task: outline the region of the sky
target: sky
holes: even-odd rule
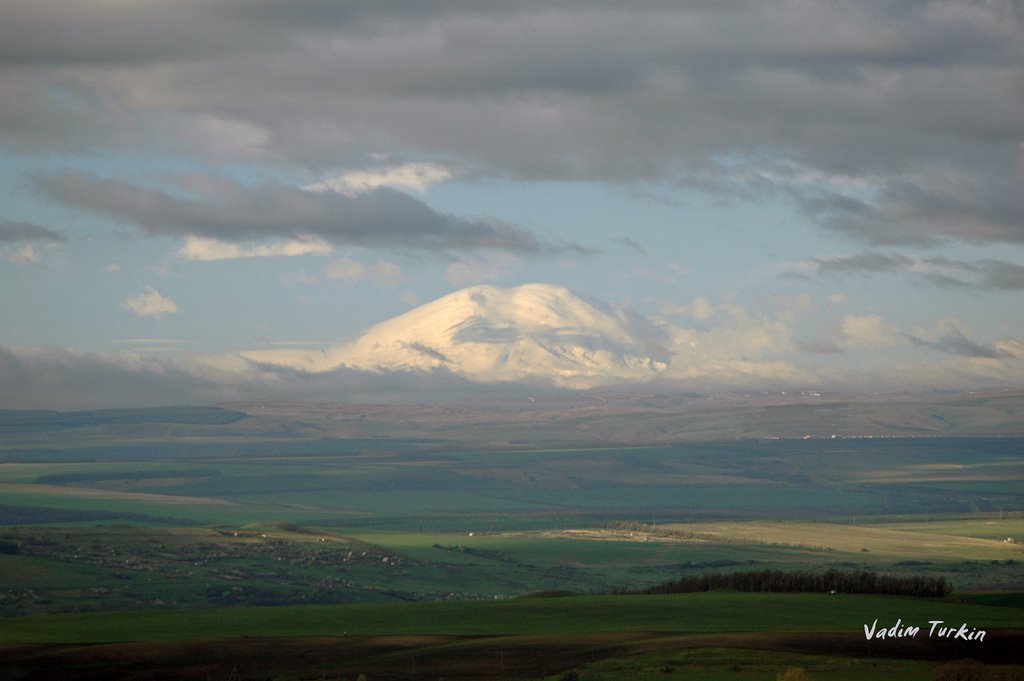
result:
[[[910,2],[800,0],[496,3],[436,0],[409,2],[301,0],[0,0],[0,407],[66,408],[218,401],[258,396],[304,399],[416,399],[469,387],[460,380],[365,375],[342,370],[318,376],[253,363],[241,352],[324,347],[353,340],[367,327],[466,286],[550,283],[639,313],[671,332],[679,370],[666,376],[681,390],[823,389],[856,391],[965,390],[1024,385],[1024,4],[1008,0]]]

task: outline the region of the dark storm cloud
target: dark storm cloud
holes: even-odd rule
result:
[[[824,222],[835,229],[880,244],[914,243],[928,245],[950,236],[969,242],[1024,242],[1024,160],[1020,154],[988,147],[989,157],[969,164],[963,160],[945,165],[961,166],[952,171],[949,167],[923,173],[913,179],[892,179],[882,187],[876,205],[857,211],[838,209],[830,211]]]
[[[534,254],[570,251],[585,255],[591,251],[577,245],[544,242],[520,227],[490,218],[464,218],[440,213],[410,195],[383,186],[351,196],[330,191],[310,191],[279,184],[248,187],[234,182],[198,177],[188,178],[189,197],[81,172],[69,171],[55,175],[41,175],[34,178],[37,189],[53,200],[139,228],[152,235],[199,236],[233,242],[257,238],[318,236],[336,245],[419,249],[438,252],[490,249]]]
[[[105,148],[139,151],[175,149],[194,154],[232,152],[204,141],[225,136],[259,158],[316,169],[352,166],[371,153],[417,153],[450,159],[471,171],[529,179],[582,179],[629,183],[657,179],[744,199],[768,194],[788,199],[822,225],[879,245],[944,240],[1024,242],[1021,142],[1024,136],[1024,9],[1014,0],[927,2],[622,2],[482,3],[462,1],[384,2],[172,0],[126,3],[16,0],[6,3],[0,29],[0,143],[24,153]]]
[[[196,1],[123,3],[79,2],[72,0],[53,0],[42,5],[31,0],[11,0],[4,3],[3,21],[0,25],[0,65],[7,67],[52,67],[66,65],[115,65],[146,64],[185,58],[204,58],[246,49],[247,43],[254,37],[251,26],[238,32],[225,31],[225,9],[212,2],[206,7]],[[273,33],[263,30],[261,37],[272,37]]]
[[[0,219],[0,242],[47,241],[64,241],[63,237],[54,231],[36,224],[22,221],[16,222]]]

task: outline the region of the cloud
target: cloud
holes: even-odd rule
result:
[[[817,267],[818,272],[822,274],[859,274],[885,272],[898,272],[910,269],[915,264],[915,259],[904,255],[869,252],[848,256],[816,259],[812,261]]]
[[[8,248],[0,249],[0,257],[13,263],[20,265],[33,265],[41,263],[41,259],[36,252],[33,244],[25,244],[16,248]]]
[[[158,319],[167,314],[175,314],[179,312],[177,304],[171,299],[162,295],[150,286],[146,286],[141,293],[123,300],[119,306],[143,317],[150,317]]]
[[[914,175],[891,179],[879,188],[879,199],[870,207],[851,211],[838,208],[825,220],[831,226],[850,235],[881,244],[915,243],[934,244],[944,236],[970,242],[1024,242],[1024,202],[1012,192],[1020,187],[1018,164],[1004,153],[996,153],[986,164],[978,160],[976,168],[932,168]],[[886,223],[898,226],[896,231],[885,229]]]
[[[690,273],[690,269],[688,266],[675,262],[669,262],[668,266],[671,270],[677,274],[684,276],[688,276]]]
[[[325,272],[328,279],[339,280],[349,283],[354,283],[369,280],[379,284],[390,283],[398,283],[405,279],[400,267],[389,261],[379,261],[369,266],[355,260],[346,258],[333,261],[326,267]]]
[[[124,346],[130,346],[133,350],[141,352],[152,353],[156,352],[163,353],[174,353],[179,352],[184,348],[196,342],[191,340],[156,338],[134,338],[132,339],[120,339],[112,341],[113,344]]]
[[[779,318],[789,321],[793,320],[805,315],[815,307],[815,303],[810,293],[803,292],[798,294],[790,296],[782,295],[774,295],[768,296],[768,299],[778,311]]]
[[[907,339],[917,347],[930,349],[946,354],[972,358],[993,359],[1018,359],[1022,357],[1020,350],[1024,347],[1018,339],[1007,339],[992,346],[982,345],[972,338],[968,332],[961,328],[958,322],[949,320],[939,323],[937,333],[920,333],[916,335],[907,334]]]
[[[114,274],[118,273],[122,271],[122,267],[119,263],[111,262],[106,265],[103,269],[104,272],[110,274]]]
[[[1024,339],[1011,338],[996,342],[993,347],[1000,356],[1003,357],[1018,359],[1024,359]]]
[[[700,189],[732,200],[770,196],[792,202],[821,225],[870,243],[927,243],[945,239],[1024,243],[1024,207],[1020,191],[1024,96],[1020,87],[1024,18],[1014,0],[850,3],[747,0],[737,3],[600,2],[504,3],[294,3],[154,0],[113,5],[92,0],[19,1],[6,5],[0,45],[4,96],[0,101],[0,138],[8,150],[41,154],[103,150],[183,153],[197,157],[257,158],[322,174],[324,169],[366,166],[375,153],[400,158],[411,150],[477,176],[634,183],[652,180]]]
[[[0,248],[0,259],[6,260],[14,264],[26,266],[40,264],[42,259],[36,250],[34,242],[42,241],[51,242],[65,242],[64,237],[54,231],[31,222],[5,220],[0,217],[0,244],[8,243],[21,245]]]
[[[926,340],[910,335],[906,337],[916,346],[927,348],[948,354],[980,358],[997,358],[1003,355],[993,348],[982,346],[960,334],[949,334],[935,341]]]
[[[17,242],[40,241],[63,242],[65,239],[54,231],[30,222],[14,222],[0,219],[0,242]]]
[[[615,239],[615,241],[631,248],[641,255],[647,257],[647,253],[645,249],[633,239],[627,236],[623,236]]]
[[[0,408],[56,408],[60,409],[218,403],[231,400],[286,399],[403,402],[484,398],[491,395],[530,394],[553,390],[537,383],[484,385],[460,378],[444,368],[433,372],[363,372],[347,368],[318,371],[329,349],[312,341],[286,341],[266,343],[274,349],[241,353],[204,354],[182,353],[189,343],[179,339],[138,338],[114,341],[136,349],[132,352],[86,353],[64,349],[0,346]],[[669,341],[669,366],[649,382],[633,385],[648,390],[682,391],[859,386],[865,390],[961,389],[1019,385],[1024,378],[1024,340],[1009,337],[987,346],[974,340],[957,322],[945,322],[932,331],[915,331],[909,342],[945,355],[941,362],[928,362],[921,352],[913,362],[899,361],[862,366],[853,371],[797,363],[791,354],[794,349],[804,355],[833,354],[843,349],[828,342],[792,341],[792,328],[785,321],[752,317],[736,305],[724,305],[716,326],[698,329],[661,323],[661,332]],[[883,322],[861,320],[861,329],[884,328]],[[315,346],[324,347],[318,363]]]
[[[844,342],[851,346],[885,346],[895,344],[899,340],[898,329],[879,315],[845,315],[841,324],[841,335]]]
[[[100,355],[55,348],[0,347],[0,386],[18,388],[0,390],[0,405],[6,408],[47,408],[66,409],[117,406],[123,407],[207,403],[214,401],[221,395],[221,388],[213,379],[191,374],[171,359],[159,359],[131,353]]]
[[[965,270],[980,274],[980,281],[977,285],[983,288],[1002,290],[1024,290],[1024,266],[1013,263],[991,259],[987,259],[971,263],[959,263]]]
[[[191,178],[192,196],[183,196],[78,171],[67,171],[54,175],[40,175],[35,178],[36,187],[51,199],[139,228],[149,234],[193,237],[200,240],[186,244],[186,254],[226,257],[237,251],[219,245],[259,239],[284,239],[289,246],[239,248],[235,256],[258,253],[261,248],[273,254],[298,242],[305,244],[299,251],[322,251],[325,243],[340,246],[386,247],[437,252],[455,251],[500,250],[541,255],[559,252],[589,253],[587,249],[574,244],[545,242],[521,227],[490,218],[463,218],[433,211],[427,204],[407,194],[382,186],[352,196],[331,192],[308,191],[277,183],[250,187],[231,181],[208,178]]]
[[[785,385],[818,385],[820,380],[813,370],[796,365],[783,356],[792,349],[791,330],[784,322],[768,320],[734,319],[708,329],[697,329],[678,327],[672,329],[673,342],[670,367],[659,376],[660,381],[675,382],[677,386],[699,386],[703,389],[746,389]]]
[[[0,389],[0,407],[75,409],[85,408],[159,406],[171,404],[211,404],[230,399],[246,399],[255,394],[287,396],[288,377],[279,372],[270,372],[235,355],[188,355],[181,357],[156,354],[149,347],[143,352],[86,353],[61,348],[0,346],[0,386],[17,386],[17,389]]]
[[[316,276],[303,271],[291,272],[285,273],[280,276],[280,280],[284,285],[289,286],[297,284],[302,285],[312,285],[319,282],[319,278]]]
[[[803,341],[797,340],[795,343],[798,350],[803,353],[814,354],[840,354],[844,351],[835,344],[829,341]]]
[[[505,254],[496,254],[489,257],[459,260],[448,265],[445,271],[445,279],[452,284],[459,286],[490,281],[497,281],[509,276],[522,268],[522,263],[518,258]]]
[[[953,288],[970,288],[986,290],[1024,290],[1024,266],[1012,262],[993,259],[984,259],[973,261],[936,257],[927,258],[899,253],[865,252],[848,256],[812,259],[796,266],[797,270],[814,270],[820,275],[844,276],[863,276],[873,274],[908,274],[935,286]]]
[[[669,368],[658,377],[667,387],[673,384],[711,390],[758,389],[772,386],[819,385],[822,379],[814,370],[794,364],[788,357],[794,348],[793,331],[788,321],[750,315],[743,307],[732,303],[712,304],[705,296],[676,311],[703,323],[696,327],[662,323],[671,340]]]
[[[422,194],[432,185],[447,181],[457,176],[456,172],[440,164],[420,162],[422,163],[408,163],[371,170],[352,171],[308,186],[305,189],[317,191],[333,191],[348,195],[352,195],[380,187],[389,187],[399,189],[410,189]]]
[[[187,344],[195,343],[197,341],[179,339],[157,338],[131,338],[127,339],[118,339],[111,342],[118,344],[138,345],[144,347],[150,345]]]
[[[191,260],[208,261],[261,257],[290,257],[308,255],[329,255],[333,249],[325,240],[317,238],[303,238],[260,245],[249,244],[245,245],[189,235],[178,253],[180,257]]]
[[[231,401],[262,399],[413,403],[522,394],[524,387],[516,385],[479,385],[440,370],[432,374],[408,373],[373,373],[342,369],[317,374],[254,362],[236,354],[169,356],[136,352],[86,353],[57,348],[0,346],[0,388],[18,387],[0,390],[0,408],[84,409],[89,408],[163,406],[170,404],[215,404]],[[527,388],[532,396],[555,390],[533,384]]]
[[[709,319],[716,314],[716,308],[706,296],[698,296],[688,305],[681,305],[671,304],[664,307],[662,311],[665,314],[671,316],[681,315],[688,316],[698,321],[704,321]]]

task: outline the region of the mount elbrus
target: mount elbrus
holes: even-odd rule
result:
[[[367,371],[447,371],[467,379],[484,382],[537,380],[565,387],[586,387],[649,379],[669,367],[668,334],[639,314],[575,294],[565,288],[541,283],[511,288],[482,285],[462,289],[369,328],[353,342],[313,351],[257,351],[242,353],[250,360],[313,372],[324,372],[344,367]]]

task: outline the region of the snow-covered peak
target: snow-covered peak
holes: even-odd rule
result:
[[[563,287],[544,284],[529,284],[509,289],[484,285],[459,290],[371,327],[354,342],[300,359],[291,354],[288,365],[315,371],[344,367],[372,371],[428,371],[442,369],[473,380],[488,382],[499,381],[538,380],[563,386],[582,387],[649,378],[666,368],[669,360],[664,334],[642,316],[575,294]],[[266,353],[247,353],[251,360],[275,361]]]

